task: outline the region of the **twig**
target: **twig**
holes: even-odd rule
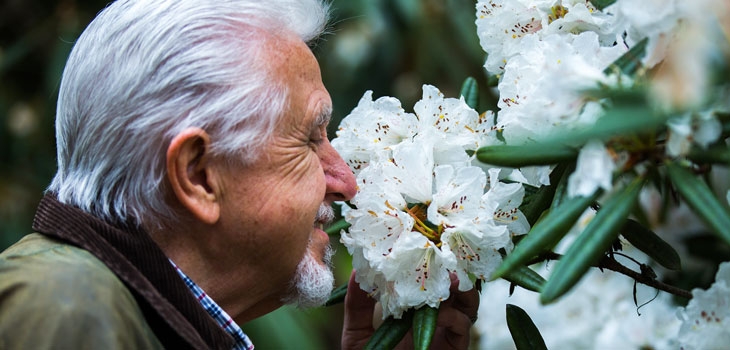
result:
[[[605,269],[620,273],[632,278],[637,282],[663,291],[683,298],[689,299],[693,298],[691,292],[665,283],[658,280],[657,279],[635,271],[623,265],[614,259],[607,256],[605,256],[598,264],[593,266],[598,268]],[[527,264],[529,265],[547,260],[559,260],[563,255],[551,252],[547,252],[542,254]]]

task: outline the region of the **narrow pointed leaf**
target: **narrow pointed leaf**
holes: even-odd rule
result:
[[[499,145],[483,147],[477,150],[477,156],[478,160],[484,163],[498,166],[513,167],[518,167],[538,165],[550,165],[561,162],[573,160],[577,158],[578,152],[575,148],[557,144],[551,144],[533,143],[519,146]]]
[[[370,350],[389,350],[394,348],[403,338],[407,332],[411,329],[413,318],[413,310],[409,310],[403,314],[402,319],[396,319],[392,317],[388,317],[378,328],[363,349]]]
[[[604,74],[610,74],[616,70],[618,70],[627,75],[633,75],[642,65],[641,61],[645,55],[648,42],[648,38],[645,38],[637,43],[604,70]]]
[[[570,175],[574,172],[576,163],[570,163],[567,167],[565,171],[560,178],[557,183],[554,196],[550,208],[551,210],[556,208],[562,204],[567,197],[567,191]],[[551,176],[551,184],[552,182],[552,178]]]
[[[506,304],[506,321],[517,350],[548,350],[538,329],[525,311],[517,306],[510,304]]]
[[[563,132],[539,142],[544,149],[555,145],[581,145],[591,140],[604,140],[619,136],[624,136],[655,132],[664,128],[668,119],[668,115],[660,115],[651,110],[645,99],[632,95],[618,95],[612,98],[628,100],[617,102],[616,106],[610,107],[593,125]]]
[[[546,281],[543,277],[536,272],[530,268],[526,266],[521,266],[505,274],[502,278],[514,284],[526,289],[537,293],[541,292],[542,288]]]
[[[461,96],[463,96],[467,105],[471,108],[479,111],[478,106],[479,101],[478,86],[476,79],[472,77],[467,77],[463,83],[461,89]]]
[[[591,126],[565,131],[556,136],[551,137],[532,143],[518,146],[512,145],[499,145],[482,147],[476,151],[478,160],[484,163],[498,166],[511,167],[518,167],[538,165],[551,165],[562,162],[576,160],[578,153],[578,149],[567,145],[582,145],[591,140],[604,140],[619,136],[623,136],[654,132],[664,129],[668,116],[655,114],[646,103],[642,104],[631,102],[610,107],[606,113]]]
[[[597,198],[599,194],[598,192],[592,196],[586,197],[578,196],[558,207],[552,210],[536,224],[524,238],[518,243],[513,251],[506,256],[504,260],[492,276],[492,279],[502,277],[507,273],[523,265],[531,259],[548,249],[550,249],[564,236],[577,220],[580,216]]]
[[[341,230],[345,230],[349,228],[351,225],[343,218],[333,223],[328,227],[324,231],[329,235],[336,235],[340,234]]]
[[[616,0],[590,0],[590,3],[594,5],[598,10],[602,10],[607,7],[616,2]]]
[[[324,306],[330,306],[338,304],[342,302],[343,302],[347,292],[347,283],[344,283],[333,290],[330,295],[328,299],[325,303]]]
[[[416,310],[413,317],[413,333],[414,349],[422,350],[426,350],[429,348],[435,332],[439,309],[426,305]]]
[[[635,205],[644,182],[643,178],[636,178],[627,187],[616,193],[606,201],[593,219],[568,249],[562,258],[557,262],[551,275],[543,288],[540,299],[543,304],[553,302],[576,284],[589,268],[600,260],[617,237],[621,228]]]
[[[690,208],[703,219],[703,220],[711,229],[728,243],[730,243],[730,214],[725,206],[713,193],[707,184],[697,177],[692,172],[681,165],[674,162],[668,164],[667,169],[668,174],[673,184],[685,200]]]
[[[646,228],[638,222],[628,218],[621,231],[622,236],[638,249],[645,253],[655,261],[661,265],[671,270],[681,270],[681,262],[679,254],[671,246],[652,231]]]
[[[693,147],[690,152],[688,156],[689,159],[697,163],[718,163],[726,165],[730,165],[730,148],[726,146],[719,146],[717,147],[712,147],[708,149],[704,149],[697,147]]]
[[[547,186],[542,186],[533,193],[528,196],[527,193],[527,185],[526,188],[526,193],[522,203],[519,208],[530,224],[530,225],[534,225],[543,212],[549,208],[555,196],[557,185],[565,172],[568,166],[561,163],[550,173],[550,181],[551,185]]]

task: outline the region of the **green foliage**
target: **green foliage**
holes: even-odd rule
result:
[[[604,71],[605,74],[610,74],[617,70],[623,74],[632,75],[634,74],[642,67],[641,60],[645,55],[648,42],[648,38],[645,38],[634,45],[623,55],[616,61],[607,67]]]
[[[566,235],[569,230],[580,216],[598,197],[599,193],[597,193],[592,196],[586,197],[579,197],[567,202],[552,210],[535,225],[530,231],[516,246],[512,252],[508,254],[500,266],[493,274],[492,279],[505,276],[508,273],[518,268],[532,259],[549,250]]]
[[[476,79],[472,77],[468,77],[463,83],[461,89],[461,96],[463,96],[467,105],[471,108],[475,110],[479,111],[479,94],[478,85]]]
[[[699,147],[693,147],[687,157],[694,162],[701,163],[714,163],[727,166],[730,166],[730,149],[726,146],[722,145],[718,145],[707,149],[703,149]]]
[[[629,185],[608,198],[595,217],[573,243],[563,257],[556,265],[550,277],[542,290],[540,298],[541,302],[545,304],[555,301],[572,287],[585,273],[589,268],[600,260],[619,234],[619,230],[625,222],[636,203],[644,182],[643,178],[636,178]]]
[[[423,350],[428,350],[434,335],[437,324],[437,320],[439,312],[439,308],[434,308],[427,305],[415,310],[413,321],[413,337],[414,349]]]
[[[531,143],[517,146],[505,145],[488,146],[478,149],[477,153],[477,157],[481,162],[495,166],[512,167],[516,168],[525,166],[536,165],[550,165],[566,161],[574,160],[577,156],[578,152],[575,148],[564,145],[560,143],[551,143],[547,144],[541,143]]]
[[[628,219],[620,231],[622,236],[634,246],[645,253],[655,261],[670,270],[681,270],[681,265],[680,256],[672,246],[650,230],[641,225],[640,223],[632,219]]]
[[[329,235],[338,235],[340,234],[341,230],[345,230],[349,228],[350,224],[346,222],[344,218],[343,218],[334,222],[324,230]]]
[[[347,293],[348,284],[344,283],[333,290],[330,295],[324,306],[330,306],[338,304],[344,302],[344,299]]]
[[[616,0],[591,0],[590,3],[594,5],[597,9],[601,10],[607,7],[616,2]]]
[[[411,329],[415,311],[411,309],[403,313],[402,319],[396,319],[391,316],[386,319],[378,328],[365,346],[364,350],[386,350],[393,349],[403,338],[410,329]]]
[[[513,284],[534,292],[541,292],[543,287],[545,283],[545,279],[540,275],[536,272],[530,268],[526,266],[520,266],[506,273],[502,278],[508,281]]]
[[[539,331],[527,313],[522,309],[517,306],[510,304],[506,304],[506,319],[509,330],[515,343],[516,348],[519,350],[548,350]]]
[[[264,349],[285,349],[292,348],[307,350],[317,350],[327,348],[325,340],[322,337],[312,336],[322,332],[322,328],[327,319],[326,314],[319,312],[304,314],[298,309],[289,306],[285,306],[269,314],[265,317],[258,318],[246,324],[241,326],[243,330],[252,340],[257,348]]]
[[[525,185],[526,193],[520,206],[520,210],[529,222],[532,227],[536,222],[551,205],[556,195],[557,186],[543,186],[537,189],[532,193],[528,195],[526,190],[532,186]],[[562,177],[566,174],[566,170],[570,167],[564,163],[561,163],[550,173],[550,181],[552,184],[559,183]],[[567,175],[566,177],[564,181],[567,181]]]
[[[730,215],[726,205],[719,201],[705,182],[698,178],[687,168],[675,162],[670,162],[667,167],[669,177],[676,188],[683,197],[689,206],[702,218],[713,231],[730,244]]]

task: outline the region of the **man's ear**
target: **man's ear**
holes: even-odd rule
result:
[[[166,159],[167,176],[174,194],[180,203],[197,219],[208,224],[213,224],[218,221],[220,214],[220,194],[221,184],[212,163],[209,152],[210,138],[206,131],[199,128],[187,128],[174,137],[167,150]]]

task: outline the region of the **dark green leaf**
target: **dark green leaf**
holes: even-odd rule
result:
[[[338,304],[342,302],[343,302],[347,292],[347,283],[346,283],[339,286],[332,291],[331,294],[326,302],[325,302],[324,306],[329,306]]]
[[[413,333],[414,349],[426,350],[429,349],[436,328],[438,315],[439,311],[438,308],[434,308],[427,305],[416,310],[413,317]]]
[[[342,230],[344,230],[348,229],[351,225],[344,220],[346,219],[343,218],[333,223],[328,227],[324,230],[329,235],[339,235],[341,231]]]
[[[611,5],[617,1],[615,0],[590,0],[591,4],[593,4],[598,10],[602,10],[607,7]]]
[[[726,146],[722,145],[720,146],[712,147],[708,149],[702,149],[698,147],[693,147],[688,155],[689,159],[697,163],[718,163],[726,165],[730,165],[730,148]]]
[[[568,186],[569,178],[575,169],[575,163],[570,163],[560,178],[557,183],[555,192],[550,208],[551,210],[556,208],[562,204],[567,197],[567,190]],[[553,182],[551,173],[551,175],[551,185]]]
[[[544,278],[536,272],[526,266],[521,266],[505,274],[502,278],[512,283],[528,290],[540,293],[545,282]]]
[[[538,218],[542,215],[544,211],[550,207],[556,192],[557,184],[565,172],[568,166],[562,163],[561,163],[550,173],[550,181],[551,185],[547,186],[543,186],[533,192],[528,194],[528,190],[529,186],[525,186],[525,195],[522,203],[520,206],[520,210],[526,218],[530,225],[534,225]]]
[[[540,142],[545,147],[563,144],[581,145],[593,139],[604,140],[619,136],[624,137],[631,135],[653,132],[664,128],[668,118],[667,116],[655,114],[648,106],[645,101],[639,104],[635,104],[631,102],[622,101],[621,104],[608,108],[607,112],[596,121],[596,123],[588,127],[564,131],[553,137]]]
[[[511,304],[506,304],[506,321],[517,350],[539,350],[543,349],[548,350],[539,331],[527,313],[523,309]]]
[[[637,43],[604,70],[604,74],[610,74],[615,71],[618,70],[627,75],[633,75],[641,66],[641,60],[645,55],[648,42],[648,38],[645,38]]]
[[[728,243],[730,243],[730,214],[725,206],[712,192],[707,184],[696,176],[689,170],[676,162],[668,163],[667,172],[673,184],[685,200],[690,208],[701,217],[708,226]]]
[[[622,99],[622,100],[612,107],[608,108],[606,113],[591,126],[562,131],[558,135],[524,145],[499,145],[482,147],[476,151],[478,160],[487,164],[516,168],[525,166],[542,165],[551,165],[562,162],[576,159],[578,154],[578,148],[590,140],[607,140],[618,136],[623,137],[639,134],[654,133],[664,128],[668,117],[654,113],[649,107],[642,95],[633,96],[634,101],[630,98]]]
[[[629,241],[635,247],[645,253],[659,264],[671,270],[681,270],[681,263],[679,255],[671,246],[652,231],[646,228],[635,220],[628,219],[621,230],[621,235]]]
[[[474,110],[479,111],[478,106],[479,102],[478,85],[476,79],[472,77],[467,77],[463,83],[461,89],[461,96],[463,96],[467,105]]]
[[[484,163],[499,166],[512,167],[516,168],[525,166],[542,165],[552,165],[560,162],[573,160],[577,157],[578,151],[574,148],[558,144],[553,144],[547,145],[540,143],[533,143],[519,146],[498,145],[483,147],[477,150],[477,156],[478,160]]]
[[[499,77],[498,75],[490,74],[487,77],[487,86],[491,87],[495,87],[498,86],[499,82]]]
[[[571,245],[560,261],[556,263],[553,271],[541,293],[541,302],[546,304],[554,301],[575,285],[590,267],[599,261],[607,250],[619,235],[619,231],[635,205],[644,182],[643,178],[636,178],[626,187],[615,193],[606,201],[593,219]]]
[[[506,256],[504,260],[492,276],[492,279],[505,276],[509,272],[522,266],[532,258],[547,250],[551,249],[568,231],[573,225],[584,211],[598,198],[599,191],[592,196],[588,197],[579,196],[569,201],[552,210],[532,227],[529,233],[516,245],[514,250]]]
[[[414,312],[413,310],[407,310],[401,319],[396,319],[391,316],[386,319],[378,328],[363,349],[370,350],[388,350],[392,349],[401,341],[412,325]]]
[[[701,232],[685,238],[682,241],[687,249],[689,255],[711,263],[716,266],[725,261],[730,261],[730,245],[724,244],[721,238],[715,234],[710,232]]]

